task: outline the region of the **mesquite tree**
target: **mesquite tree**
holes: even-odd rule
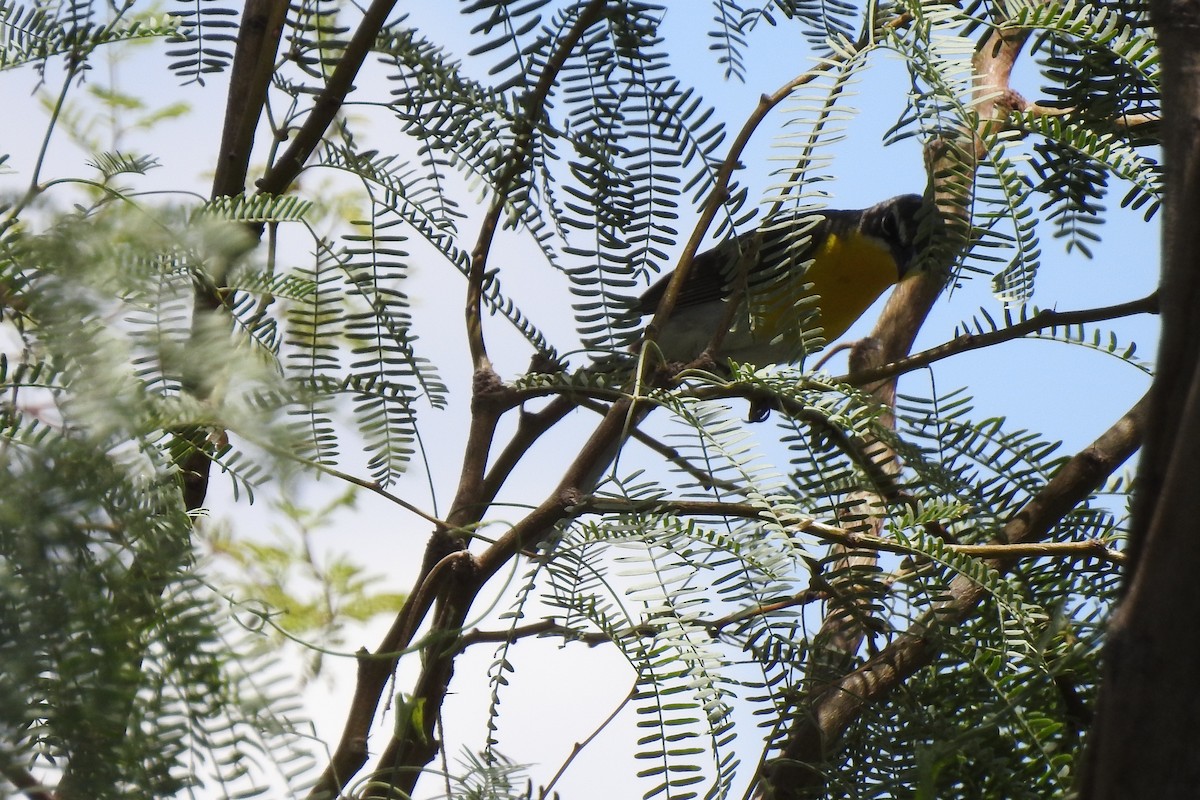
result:
[[[1026,377],[1021,391],[1044,394],[1046,437],[974,413],[962,389],[927,379],[973,350],[1002,354],[1021,338],[1117,358],[1136,377],[1150,370],[1117,333],[1131,316],[1157,312],[1156,295],[1096,308],[1036,310],[1033,290],[1062,260],[1043,256],[1044,239],[1087,255],[1102,237],[1109,193],[1150,221],[1160,201],[1157,49],[1143,8],[1127,1],[712,5],[710,31],[678,33],[666,24],[699,4],[629,0],[464,2],[470,32],[453,33],[427,4],[207,0],[170,6],[0,0],[0,68],[37,79],[48,97],[45,136],[28,157],[10,161],[1,222],[0,582],[4,691],[0,776],[31,798],[295,793],[310,797],[548,796],[601,738],[584,738],[560,764],[521,765],[507,755],[502,721],[522,672],[517,644],[538,637],[617,652],[628,667],[623,677],[588,676],[585,686],[617,684],[620,703],[594,730],[628,742],[592,785],[638,774],[647,796],[1057,796],[1075,784],[1097,686],[1104,620],[1119,587],[1129,485],[1119,472],[1148,425],[1145,400],[1110,420]],[[856,126],[855,103],[889,116],[883,146],[914,155],[924,191],[917,269],[893,291],[869,334],[853,340],[844,374],[828,370],[821,330],[796,326],[797,364],[751,366],[700,353],[692,363],[665,362],[655,345],[698,252],[787,213],[798,252],[823,208],[845,207],[829,177],[856,167],[835,145]],[[317,570],[309,577],[393,618],[384,637],[361,648],[338,739],[312,748],[290,692],[257,678],[291,666],[278,653],[246,642],[289,623],[286,587],[243,581],[201,554],[206,515],[235,512],[258,489],[321,475],[385,498],[399,526],[429,531],[401,600]],[[210,196],[146,190],[156,159],[118,148],[91,152],[87,171],[49,179],[55,141],[81,128],[70,112],[107,52],[137,40],[159,47],[184,92],[226,92],[224,119],[192,117],[209,135]],[[939,345],[913,350],[919,332],[945,288],[983,285],[995,296],[958,329],[936,330]],[[752,102],[739,119],[689,79],[701,49]],[[738,314],[750,325],[786,281],[803,281],[803,259],[713,321],[714,344]],[[448,693],[466,684],[487,686],[490,700],[474,733],[444,711]],[[679,274],[650,317],[631,311],[644,287],[670,268]],[[1056,453],[1057,427],[1080,420],[1093,431],[1091,444],[1071,456]],[[226,542],[246,570],[291,553],[241,544],[237,527]],[[450,325],[462,331],[462,353],[429,350]],[[774,86],[751,85],[762,58],[787,75]],[[487,670],[454,670],[478,647],[495,652]],[[443,314],[422,329],[411,286]],[[725,248],[734,265],[755,256],[752,236]],[[527,369],[497,368],[515,350]],[[436,477],[451,458],[458,480]],[[1145,222],[1127,236],[1154,240]]]

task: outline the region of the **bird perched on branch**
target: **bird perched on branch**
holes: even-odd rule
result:
[[[758,228],[697,255],[665,327],[657,333],[657,345],[666,361],[687,362],[697,358],[713,339],[723,321],[729,328],[714,355],[759,365],[791,363],[820,345],[838,339],[887,289],[908,275],[915,261],[918,214],[924,202],[918,194],[900,195],[865,209],[791,212],[770,217]],[[634,304],[634,311],[642,316],[654,313],[671,279],[670,273],[651,286]]]

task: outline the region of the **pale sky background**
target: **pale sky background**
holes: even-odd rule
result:
[[[1050,342],[1016,342],[939,363],[934,370],[912,373],[902,380],[900,391],[925,395],[966,386],[975,398],[976,418],[1007,415],[1013,428],[1028,428],[1063,442],[1067,454],[1088,443],[1138,399],[1150,382],[1145,375],[1109,356]],[[515,760],[537,762],[531,773],[535,786],[548,780],[571,749],[603,720],[631,687],[632,673],[613,648],[526,641],[515,648],[516,672],[503,698],[499,735],[502,751]],[[908,81],[896,59],[878,53],[875,66],[864,71],[851,102],[862,114],[847,124],[847,140],[834,149],[830,207],[862,207],[900,193],[921,191],[925,181],[919,143],[915,138],[883,149],[881,137],[901,112]],[[111,75],[121,89],[160,105],[183,99],[193,107],[189,117],[160,125],[148,136],[129,134],[122,146],[158,155],[164,167],[133,183],[138,189],[189,187],[206,196],[223,113],[224,76],[208,76],[209,87],[179,86],[160,54],[143,53],[121,63]],[[1044,262],[1033,303],[1070,310],[1128,301],[1150,293],[1158,280],[1158,224],[1115,208],[1125,188],[1117,186],[1109,200],[1109,220],[1093,260],[1065,254],[1047,226],[1043,231]],[[408,291],[422,355],[434,361],[451,389],[452,408],[423,418],[441,512],[453,494],[465,428],[469,366],[461,320],[463,280],[450,266],[435,260],[415,263]],[[798,47],[779,32],[756,32],[746,52],[747,83],[727,82],[708,45],[711,5],[675,0],[669,3],[665,30],[676,71],[699,88],[728,126],[727,143],[760,97],[807,67]],[[411,586],[428,532],[426,523],[365,492],[356,511],[316,538],[327,553],[345,553],[387,577],[386,588],[403,592]],[[632,708],[587,749],[556,788],[567,798],[636,797],[652,785],[631,778],[643,766],[627,758],[634,737]],[[528,278],[515,278],[519,264],[537,264],[538,251],[511,238],[495,249],[491,266],[504,270],[506,290],[542,328],[566,343],[573,334],[566,279],[546,267],[528,268]],[[11,175],[0,175],[0,193],[26,186],[47,115],[31,95],[36,78],[26,70],[0,73],[8,123],[0,152],[10,153]],[[489,690],[484,675],[493,657],[492,646],[478,646],[459,660],[444,715],[451,756],[464,744],[478,748],[486,734],[483,715]],[[321,738],[336,744],[353,681],[353,660],[328,658],[327,673],[309,687],[306,696]],[[984,279],[977,278],[941,299],[917,341],[917,350],[943,342],[982,305],[997,318],[1001,312]],[[540,501],[546,489],[544,479],[571,455],[571,436],[582,438],[594,418],[576,411],[576,423],[541,446],[536,467],[523,470],[503,499],[524,503]],[[209,502],[217,517],[231,521],[237,535],[256,536],[270,527],[267,486],[255,506],[234,505],[225,479],[215,474]],[[471,47],[465,32],[478,20],[461,17],[449,4],[400,3],[436,42],[461,42],[460,57]],[[503,377],[515,377],[528,364],[529,350],[493,318],[488,324],[489,348]],[[758,198],[769,184],[772,126],[760,132],[743,160],[749,167],[740,177]],[[1136,341],[1143,359],[1154,355],[1158,320],[1145,317],[1111,323],[1124,342]],[[50,150],[43,178],[86,174],[84,155],[61,139]],[[405,148],[397,125],[381,116],[364,133],[374,147]],[[416,468],[392,491],[429,509],[427,481]],[[391,620],[383,619],[347,636],[346,652],[375,647]],[[760,745],[752,725],[741,728],[745,781]],[[306,489],[302,499],[313,502],[341,491],[341,485],[325,480]],[[1015,88],[1031,100],[1040,97],[1035,75],[1026,69]],[[391,87],[374,77],[358,81],[363,94],[381,97]],[[699,209],[682,207],[679,241],[686,240]],[[418,664],[408,658],[400,671],[399,688],[407,691]],[[844,339],[859,337],[873,325],[877,309],[866,314]],[[474,241],[478,210],[461,228],[463,244]],[[378,726],[371,751],[380,752],[391,722]],[[440,787],[426,779],[419,796],[437,796]],[[468,69],[482,79],[487,64],[471,64]],[[829,369],[843,372],[844,356],[835,359]],[[102,119],[88,127],[103,132]]]

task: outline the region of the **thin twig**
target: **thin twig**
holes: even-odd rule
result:
[[[1098,558],[1117,565],[1123,565],[1128,561],[1125,553],[1107,546],[1102,540],[1094,539],[1086,541],[1069,542],[966,545],[947,545],[948,550],[981,558],[1004,559],[1051,556],[1064,556],[1070,558]]]
[[[466,315],[467,335],[473,369],[479,371],[491,369],[482,332],[482,298],[488,258],[501,215],[510,202],[509,194],[514,182],[533,158],[533,131],[535,127],[535,116],[543,113],[547,98],[570,54],[588,29],[603,17],[607,0],[592,0],[579,13],[571,27],[559,41],[547,59],[536,84],[520,101],[521,114],[514,123],[514,139],[506,159],[506,167],[496,180],[492,202],[481,224],[477,240],[471,252],[468,280]]]
[[[776,522],[792,532],[809,534],[823,541],[857,550],[862,549],[922,557],[927,555],[917,547],[891,539],[866,534],[806,518],[794,518],[756,504],[681,499],[636,501],[590,497],[568,510],[573,515],[619,513],[669,513],[682,516],[733,518]],[[1095,557],[1117,564],[1124,563],[1124,554],[1108,547],[1099,540],[1073,542],[971,545],[951,543],[944,543],[945,550],[980,557],[1005,558],[1060,556],[1071,558]]]
[[[537,622],[502,630],[486,630],[474,629],[464,634],[459,641],[460,651],[482,643],[510,643],[526,638],[554,635],[570,642],[577,642],[593,647],[629,637],[652,638],[663,632],[663,626],[647,623],[612,632],[598,631],[580,631],[561,624],[551,617]],[[726,627],[746,620],[798,606],[806,605],[826,597],[825,592],[810,588],[788,598],[735,611],[725,616],[708,621],[698,620],[694,623],[704,629],[715,639]]]
[[[1143,113],[1139,114],[1124,114],[1108,119],[1107,123],[1116,128],[1128,131],[1134,131],[1138,128],[1160,123],[1162,119],[1161,114],[1155,113]],[[1059,108],[1045,105],[1035,102],[1027,102],[1016,106],[1017,110],[1032,116],[1043,117],[1066,117],[1079,112],[1078,108],[1073,107]]]
[[[79,67],[74,64],[73,59],[68,61],[68,65],[61,89],[51,110],[50,118],[43,136],[27,190],[22,196],[0,219],[0,232],[7,231],[10,227],[19,224],[23,210],[46,188],[40,184],[41,172],[60,116],[65,105],[67,95],[79,71]],[[0,296],[7,306],[7,297]]]
[[[368,490],[386,499],[434,525],[439,529],[448,531],[454,528],[452,524],[433,515],[387,491],[377,482],[367,480],[314,460],[301,457],[294,452],[263,440],[251,438],[250,440],[268,452],[293,461],[315,471],[324,473],[351,484]]]
[[[538,795],[539,800],[545,800],[549,795],[552,788],[562,776],[575,758],[604,730],[613,722],[626,705],[632,700],[636,693],[636,686],[625,697],[588,737],[581,742],[575,743],[571,752],[545,787],[540,788]]]
[[[735,482],[716,478],[712,473],[692,464],[675,448],[660,441],[639,428],[634,428],[631,434],[631,438],[661,456],[676,468],[689,475],[703,488],[710,490],[717,489],[729,492],[736,492],[742,487]],[[588,400],[580,400],[577,405],[601,415],[608,410]]]
[[[417,506],[385,490],[378,482],[366,480],[318,462],[310,462],[306,461],[305,464],[316,470],[370,491],[386,499],[443,530],[449,530],[453,527],[447,522],[421,509]]]
[[[758,384],[731,382],[703,385],[687,391],[686,396],[704,400],[739,398],[762,404],[791,418],[805,423],[821,433],[831,444],[846,455],[863,470],[875,491],[893,501],[898,495],[895,480],[887,473],[886,464],[873,456],[870,441],[863,437],[852,435],[831,421],[825,413],[791,397],[770,392]]]

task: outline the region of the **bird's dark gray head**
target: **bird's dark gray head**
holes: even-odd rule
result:
[[[915,194],[904,194],[886,200],[863,211],[861,231],[886,243],[897,263],[899,275],[902,279],[908,272],[915,261],[920,212],[924,204],[923,197]]]

